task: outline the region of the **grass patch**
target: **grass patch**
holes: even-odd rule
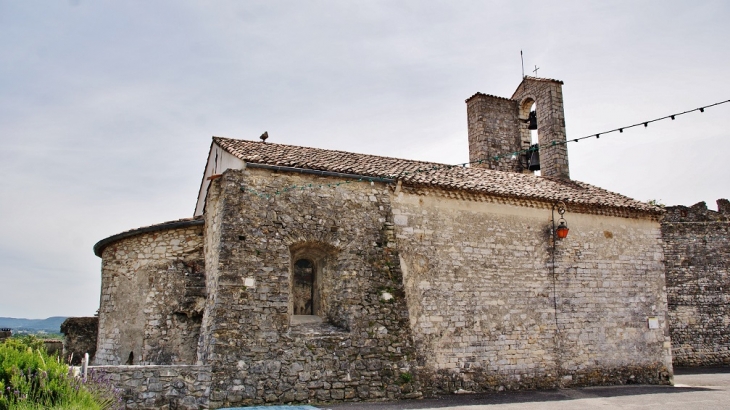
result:
[[[10,338],[0,345],[0,410],[19,409],[82,409],[97,410],[121,408],[121,396],[108,382],[92,375],[85,381],[69,375],[69,368],[58,357],[47,355],[43,341],[31,336],[20,338]]]

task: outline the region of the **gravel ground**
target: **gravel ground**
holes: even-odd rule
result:
[[[483,394],[466,394],[443,396],[429,399],[391,402],[345,403],[318,407],[322,409],[343,410],[447,409],[462,410],[500,410],[527,409],[565,410],[598,408],[603,409],[630,409],[695,410],[730,409],[730,367],[717,367],[713,368],[675,368],[675,386],[652,386],[640,385],[599,387],[521,392],[506,392]]]

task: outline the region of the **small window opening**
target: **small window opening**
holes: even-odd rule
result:
[[[334,247],[324,243],[315,241],[308,241],[291,245],[290,273],[289,288],[289,322],[292,326],[322,323],[326,320],[331,323],[339,323],[339,318],[344,315],[339,305],[331,305],[333,292],[339,287],[335,286],[332,270],[337,251]]]
[[[127,365],[133,365],[134,360],[134,356],[133,351],[130,351],[126,364]]]
[[[298,259],[294,265],[293,280],[293,305],[294,315],[315,315],[315,281],[316,277],[315,266],[311,260],[305,259]]]

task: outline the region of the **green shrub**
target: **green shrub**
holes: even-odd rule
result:
[[[0,345],[0,410],[22,409],[113,409],[120,404],[119,394],[105,381],[96,379],[92,376],[86,381],[70,376],[68,366],[60,362],[58,358],[47,354],[42,341],[32,336],[20,338],[10,338]]]
[[[401,384],[403,384],[410,383],[413,379],[413,377],[411,373],[409,372],[405,372],[400,374],[400,380]]]

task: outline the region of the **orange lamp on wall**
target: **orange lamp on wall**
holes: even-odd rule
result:
[[[559,239],[565,239],[569,233],[569,229],[565,220],[561,218],[561,219],[558,226],[556,230],[556,234]]]
[[[554,203],[552,207],[551,218],[551,231],[554,239],[564,239],[567,237],[569,230],[567,223],[564,217],[566,210],[565,202],[559,201]],[[557,209],[559,216],[557,223],[558,226],[556,228],[555,213]]]

